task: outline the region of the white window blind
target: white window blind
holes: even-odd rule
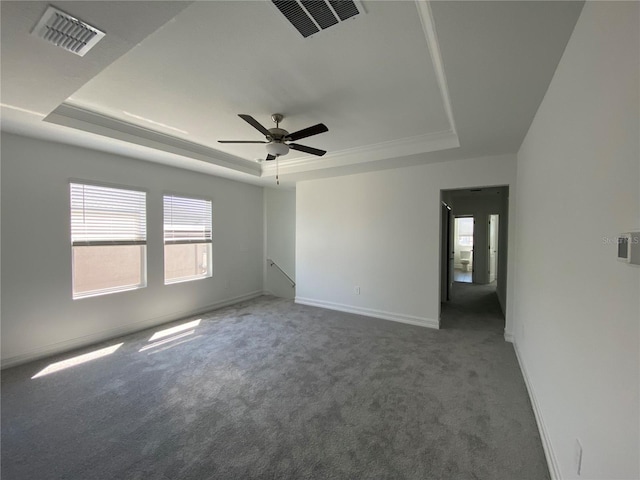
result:
[[[73,246],[122,245],[146,245],[146,193],[141,191],[129,190],[93,185],[70,183],[71,199],[71,238]]]
[[[212,205],[210,200],[188,198],[170,195],[164,196],[164,239],[166,244],[212,243]]]

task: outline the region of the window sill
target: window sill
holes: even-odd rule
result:
[[[189,282],[194,281],[201,280],[209,278],[213,278],[211,274],[207,275],[206,275],[194,277],[182,277],[184,278],[173,279],[169,281],[165,280],[164,284],[165,286],[170,285]]]

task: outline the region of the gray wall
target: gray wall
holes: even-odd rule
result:
[[[616,261],[616,234],[640,228],[640,182],[639,113],[640,3],[586,2],[557,70],[518,155],[516,269],[514,315],[517,352],[527,379],[550,462],[556,478],[639,479],[640,365],[639,350],[640,296],[640,268]],[[583,446],[582,474],[577,477],[575,457],[577,439]]]
[[[263,188],[227,180],[94,151],[2,133],[2,177],[1,181],[2,235],[2,361],[4,366],[102,340],[123,333],[155,325],[215,306],[262,293],[263,267]],[[139,188],[147,190],[148,266],[148,286],[142,289],[72,301],[69,196],[70,178]],[[213,202],[213,278],[165,286],[163,278],[162,195],[167,191],[209,197]]]

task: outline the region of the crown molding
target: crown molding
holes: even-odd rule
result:
[[[146,147],[199,160],[222,167],[259,177],[261,173],[261,165],[255,162],[221,152],[217,150],[192,142],[142,127],[111,117],[66,103],[63,103],[42,120],[47,122],[64,126]]]
[[[426,0],[415,0],[416,5],[429,51],[431,59],[435,72],[451,131],[457,135],[457,131],[453,113],[452,106],[445,74],[444,65],[441,54],[431,7],[431,2]]]
[[[359,164],[442,150],[460,146],[457,135],[451,131],[446,131],[422,135],[342,150],[334,153],[329,153],[322,157],[312,156],[306,156],[290,160],[279,160],[278,171],[282,174],[288,174],[328,168]],[[268,163],[262,162],[262,177],[275,176],[276,166],[274,160]]]

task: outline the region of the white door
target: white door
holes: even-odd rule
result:
[[[499,215],[493,214],[489,216],[489,226],[488,230],[489,234],[489,247],[488,245],[489,253],[489,283],[496,281],[497,277],[498,242],[499,224]]]

